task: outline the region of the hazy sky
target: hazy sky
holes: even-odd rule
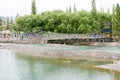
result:
[[[71,5],[72,8],[75,2],[77,10],[85,9],[86,10],[90,11],[91,9],[91,0],[36,0],[37,12],[38,13],[40,13],[44,11],[51,10],[49,11],[56,9],[67,10],[65,9]],[[16,16],[17,12],[20,15],[24,15],[32,13],[31,12],[31,0],[0,0],[0,16]],[[105,11],[106,10],[109,8],[111,11],[113,4],[119,3],[120,5],[120,0],[96,0],[97,9],[100,10],[102,7]]]

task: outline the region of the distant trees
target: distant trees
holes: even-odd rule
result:
[[[0,32],[2,29],[2,19],[0,17]]]
[[[69,6],[69,12],[72,12],[71,6]]]
[[[0,17],[0,27],[2,24],[2,19]]]
[[[91,1],[92,7],[91,5],[92,11],[91,9],[92,17],[92,18],[96,20],[97,18],[97,12],[95,0],[93,0]]]
[[[116,27],[117,29],[116,24],[116,9],[115,5],[113,5],[112,12],[112,18],[113,30],[113,34],[116,35],[117,34],[116,31]]]
[[[45,31],[59,33],[77,33],[81,34],[90,33],[95,33],[100,32],[100,28],[101,22],[108,23],[112,22],[113,24],[113,31],[118,35],[120,35],[120,15],[120,7],[118,3],[116,6],[113,6],[113,12],[114,13],[110,14],[108,9],[108,12],[104,12],[104,10],[101,10],[99,13],[96,8],[95,0],[92,0],[91,3],[92,5],[91,12],[85,11],[86,10],[78,11],[77,12],[76,7],[74,3],[73,13],[70,5],[66,10],[67,11],[57,10],[44,12],[40,14],[36,14],[36,12],[35,1],[33,0],[32,3],[32,15],[23,16],[19,16],[16,18],[17,28],[16,30],[20,31],[31,32],[36,32]]]
[[[18,25],[18,30],[24,31],[27,32],[33,31],[31,32],[47,31],[59,33],[81,33],[79,34],[86,33],[94,33],[95,31],[99,31],[100,25],[100,21],[104,20],[106,21],[111,19],[110,16],[105,13],[99,13],[99,19],[97,20],[92,20],[92,15],[91,17],[92,13],[90,12],[88,12],[83,10],[78,12],[72,13],[66,12],[59,10],[53,10],[55,11],[41,13],[41,14],[34,15],[24,16],[17,17],[16,21]]]
[[[7,17],[6,28],[8,31],[10,29],[9,22],[9,17]]]
[[[36,7],[35,0],[32,0],[32,4],[31,9],[31,11],[32,9],[31,14],[35,15],[37,11]]]
[[[75,13],[77,11],[75,3],[74,4],[74,9],[73,7],[74,11]]]
[[[112,19],[114,30],[114,34],[115,34],[119,35],[120,38],[120,6],[118,3],[116,6],[114,4],[113,8]]]

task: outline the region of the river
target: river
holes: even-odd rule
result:
[[[28,57],[20,57],[19,54],[16,53],[10,50],[0,49],[0,80],[120,80],[120,77],[115,75],[115,73],[111,72],[102,71],[91,69],[87,69],[78,67],[70,66],[62,64],[57,64],[53,63],[48,60],[34,59],[36,58]]]

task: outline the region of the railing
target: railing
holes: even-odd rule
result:
[[[5,41],[9,40],[16,41],[23,41],[34,42],[38,42],[50,40],[64,39],[87,39],[92,38],[90,39],[95,38],[105,38],[105,35],[101,35],[87,34],[65,34],[51,33],[45,33],[41,34],[39,33],[29,34],[25,33],[21,35],[22,34],[20,34],[15,37],[13,37],[10,39],[5,38],[7,39],[2,38],[4,39],[0,38],[0,41]]]
[[[43,34],[43,38],[47,39],[47,40],[60,39],[76,39],[79,38],[77,39],[84,38],[105,38],[105,35],[100,35],[86,34]]]

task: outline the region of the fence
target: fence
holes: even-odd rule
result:
[[[29,42],[32,43],[30,42],[35,43],[45,43],[49,40],[65,39],[88,39],[92,38],[90,39],[95,38],[105,38],[106,36],[105,35],[91,34],[65,34],[51,33],[24,33],[20,34],[12,34],[11,38],[9,39],[4,39],[6,38],[0,39],[0,41],[5,41],[20,42]]]

